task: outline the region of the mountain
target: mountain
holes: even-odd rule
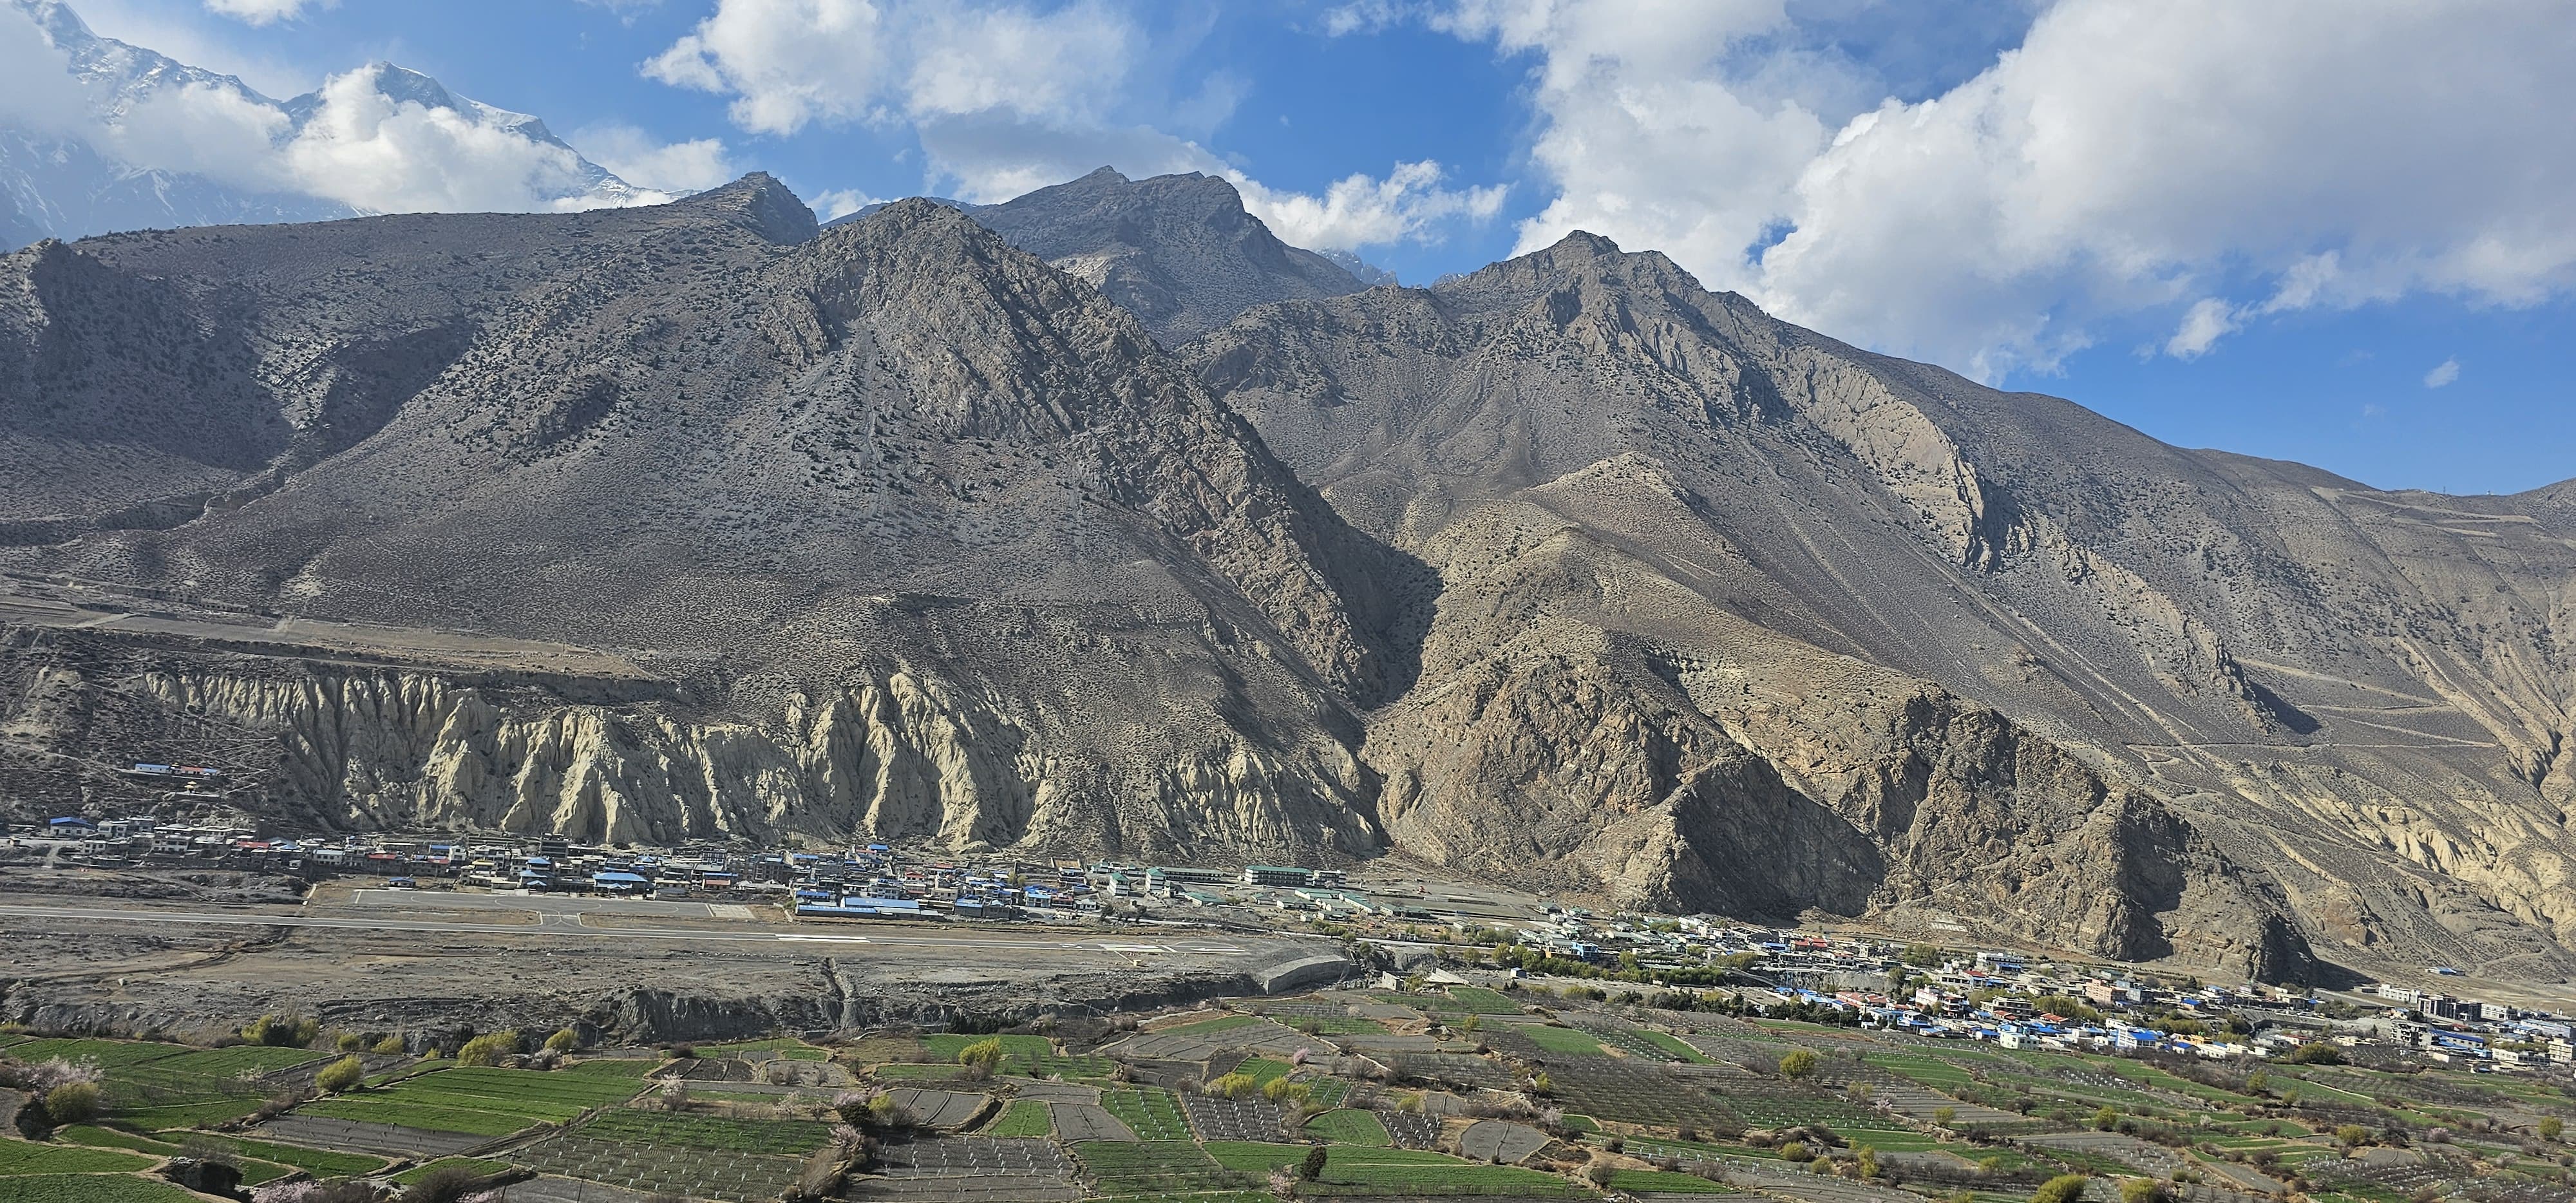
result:
[[[2172,448],[2058,398],[1996,392],[1934,368],[1869,354],[1770,318],[1740,296],[1709,293],[1668,260],[1577,233],[1553,247],[1423,290],[1386,290],[1254,309],[1184,349],[1211,389],[1355,526],[1423,559],[1437,575],[1413,692],[1371,715],[1363,759],[1385,779],[1378,815],[1396,846],[1464,872],[1536,884],[1578,880],[1602,896],[1665,908],[1865,914],[1931,935],[1964,923],[2134,960],[2170,956],[2315,978],[2313,958],[2374,966],[2414,957],[2553,978],[2568,973],[2576,916],[2565,810],[2575,798],[2576,676],[2563,643],[2576,567],[2564,486],[2514,499],[2381,492],[2299,465]]]
[[[525,169],[526,201],[542,207],[594,207],[666,199],[629,184],[582,157],[535,119],[456,96],[431,78],[388,63],[371,63],[325,89],[281,102],[263,96],[236,78],[192,67],[145,48],[98,36],[61,0],[7,0],[0,4],[0,38],[20,40],[31,58],[60,67],[60,75],[32,74],[17,81],[18,100],[0,114],[0,246],[16,248],[46,237],[73,238],[107,231],[223,224],[312,221],[357,215],[360,207],[309,188],[349,183],[315,153],[352,132],[333,120],[332,103],[370,107],[352,121],[361,126],[409,114],[435,114],[474,137],[514,147]]]
[[[1243,208],[1239,193],[1224,179],[1193,173],[1132,180],[1105,166],[1080,179],[1040,189],[1000,204],[970,205],[942,199],[1017,246],[1082,279],[1134,314],[1165,346],[1177,346],[1258,304],[1346,295],[1394,278],[1350,256],[1348,263],[1286,244]],[[870,209],[841,220],[863,219]]]
[[[1338,862],[1390,853],[1610,906],[1851,919],[1931,939],[2017,940],[2190,970],[2320,982],[2439,963],[2537,981],[2570,973],[2573,674],[2557,632],[2576,617],[2576,481],[2509,498],[2381,492],[2299,465],[2169,447],[2058,398],[2001,392],[1781,323],[1666,261],[1587,235],[1435,285],[1278,299],[1249,215],[1211,211],[1222,182],[1090,179],[1007,217],[910,200],[828,228],[766,176],[662,207],[540,215],[411,215],[46,241],[0,260],[0,798],[22,815],[131,805],[119,761],[171,758],[233,770],[232,808],[336,826],[493,827],[631,840],[873,836],[1043,852]],[[1180,346],[1050,255],[1109,229],[1125,264],[1187,282],[1220,325]]]
[[[98,765],[165,746],[238,764],[272,811],[323,822],[557,829],[622,840],[807,834],[1137,850],[1230,846],[1243,855],[1359,854],[1380,847],[1343,697],[1372,695],[1389,672],[1367,574],[1381,553],[1337,521],[1123,311],[949,209],[911,201],[825,233],[787,190],[760,176],[671,206],[562,215],[421,215],[50,240],[0,261],[14,304],[0,324],[1,558],[25,582],[109,582],[159,615],[204,616],[186,640],[76,623],[13,632],[3,795],[58,806],[113,789],[100,771],[67,776],[48,749],[83,746]],[[288,620],[246,632],[222,623],[245,610]]]

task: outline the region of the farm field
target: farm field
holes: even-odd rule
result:
[[[213,1125],[263,1101],[252,1079],[309,1064],[319,1053],[249,1046],[212,1049],[112,1039],[0,1037],[0,1056],[68,1056],[93,1064],[110,1089],[184,1100],[111,1112],[39,1143],[0,1139],[0,1201],[178,1198],[145,1174],[184,1148],[220,1147],[255,1185],[301,1172],[322,1180],[368,1175],[401,1186],[447,1162],[539,1173],[534,1199],[673,1197],[722,1203],[775,1201],[845,1122],[865,1128],[876,1154],[839,1197],[851,1200],[1219,1203],[1270,1199],[1274,1173],[1293,1176],[1320,1150],[1320,1175],[1293,1185],[1298,1197],[1383,1199],[1770,1196],[1784,1203],[2025,1203],[2039,1184],[2069,1172],[2090,1176],[2090,1203],[2113,1203],[2140,1178],[2162,1183],[2172,1203],[2263,1203],[2266,1190],[2324,1203],[2569,1203],[2576,1148],[2541,1121],[2576,1119],[2576,1092],[2425,1065],[2396,1075],[2355,1067],[2254,1067],[1926,1042],[1899,1035],[1568,1002],[1525,1003],[1515,992],[1456,986],[1429,994],[1334,992],[1193,1010],[1171,1027],[1102,1024],[1048,1035],[888,1032],[855,1042],[776,1039],[698,1046],[700,1059],[830,1061],[866,1072],[850,1087],[766,1087],[742,1080],[738,1060],[666,1100],[651,1072],[690,1066],[637,1051],[546,1070],[406,1063],[385,1085],[306,1101],[261,1126],[181,1133],[158,1121],[200,1107]],[[1363,1060],[1320,1036],[1300,1059],[1275,1044],[1284,1026],[1363,1018],[1382,1032],[1424,1033],[1438,1015],[1449,1028]],[[1000,1075],[959,1082],[955,1055],[988,1038],[1000,1043]],[[878,1092],[900,1104],[893,1120],[865,1108]],[[1225,1040],[1230,1031],[1264,1036],[1259,1054]]]

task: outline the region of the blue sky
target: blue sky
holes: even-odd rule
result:
[[[645,185],[677,190],[759,167],[824,209],[928,191],[991,200],[1110,161],[1132,175],[1192,166],[1233,174],[1254,207],[1294,242],[1350,247],[1419,285],[1586,227],[1675,260],[1803,325],[2010,387],[2065,395],[2171,442],[2305,461],[2379,486],[2512,492],[2576,475],[2576,212],[2575,86],[2557,78],[2576,47],[2576,26],[2555,3],[2471,0],[2433,21],[2363,5],[2122,0],[1910,5],[1867,0],[1380,0],[1270,4],[861,0],[442,0],[72,0],[94,28],[288,96],[373,59],[393,59],[486,103],[535,114],[593,158]]]

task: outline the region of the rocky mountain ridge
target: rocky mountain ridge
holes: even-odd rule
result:
[[[117,757],[193,754],[243,767],[249,804],[317,823],[551,829],[638,840],[871,836],[1041,851],[1324,861],[1393,853],[1624,907],[1849,916],[1934,938],[1957,932],[2282,979],[2427,958],[2543,980],[2567,973],[2576,897],[2566,876],[2571,674],[2557,642],[2576,569],[2568,485],[2508,499],[2382,493],[2302,467],[2171,448],[2054,398],[2001,393],[1783,324],[1670,264],[1587,235],[1426,289],[1341,287],[1285,298],[1251,266],[1252,218],[1203,219],[1221,180],[1125,181],[1111,173],[1014,201],[1018,249],[949,206],[905,201],[828,228],[765,176],[663,208],[546,216],[389,217],[286,228],[189,230],[40,244],[0,263],[0,573],[20,601],[0,597],[0,789],[30,805],[103,803]],[[1028,240],[1095,238],[1137,212],[1127,262],[1237,280],[1176,309],[1213,326],[1185,344]]]

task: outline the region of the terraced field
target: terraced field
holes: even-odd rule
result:
[[[540,1123],[566,1123],[590,1109],[622,1102],[638,1094],[640,1082],[617,1074],[531,1071],[480,1067],[455,1067],[424,1073],[378,1089],[314,1101],[297,1108],[299,1114],[443,1132],[498,1136],[520,1131]]]

